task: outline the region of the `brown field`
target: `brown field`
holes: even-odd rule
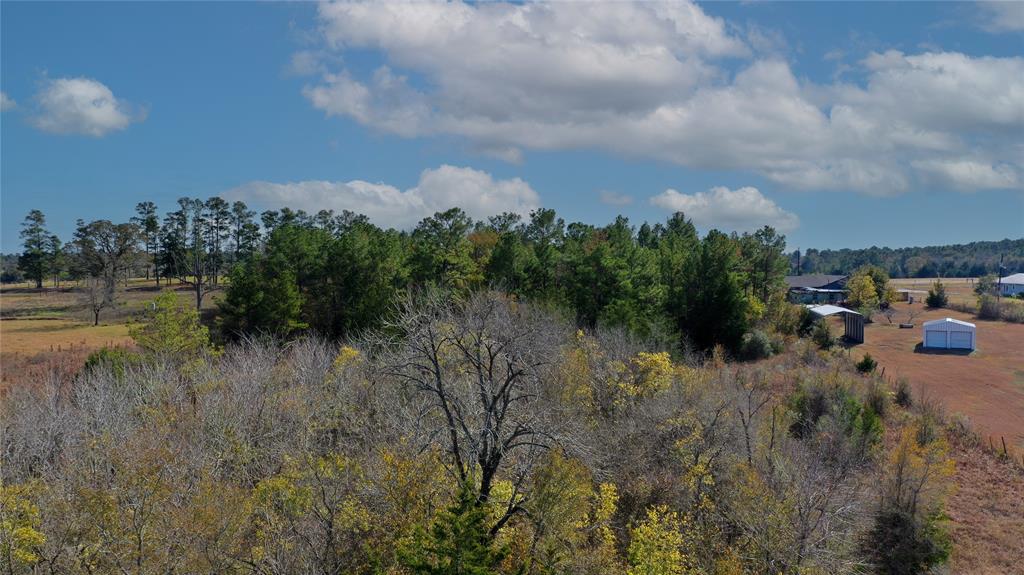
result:
[[[94,327],[91,313],[82,302],[72,282],[56,289],[51,283],[39,291],[27,284],[7,285],[0,289],[0,388],[15,381],[37,378],[48,369],[58,366],[62,369],[81,364],[89,353],[105,346],[131,346],[133,342],[129,335],[129,323],[141,314],[147,301],[153,299],[159,292],[153,281],[134,279],[118,290],[117,307],[101,312],[100,325]],[[194,305],[194,294],[183,286],[171,285],[183,305]],[[204,312],[211,313],[221,292],[215,292],[204,297]]]
[[[977,278],[946,278],[941,280],[945,288],[950,304],[967,304],[972,306],[976,305],[977,297],[973,290],[976,284]],[[923,302],[927,292],[935,282],[937,278],[909,278],[905,279],[894,279],[890,281],[895,289],[906,289],[917,290],[923,293],[915,294],[915,299]],[[1004,301],[1020,302],[1024,306],[1024,300],[1015,300],[1011,298],[1004,298]]]
[[[1020,562],[1024,554],[1024,467],[998,458],[990,452],[964,441],[953,441],[952,455],[956,463],[954,479],[957,487],[947,502],[947,512],[951,521],[951,533],[954,545],[951,561],[952,573],[960,575],[1005,575],[1024,572]]]
[[[941,400],[948,412],[966,415],[982,436],[992,435],[997,442],[1001,436],[1020,452],[1024,452],[1024,341],[1024,325],[1004,322],[979,320],[968,314],[946,309],[930,310],[919,303],[911,304],[901,302],[894,304],[897,314],[891,326],[883,316],[876,316],[874,323],[865,327],[865,343],[851,347],[851,356],[855,359],[869,351],[889,379],[907,378],[917,393]],[[944,317],[950,317],[971,322],[977,326],[977,350],[969,355],[924,353],[914,350],[921,341],[923,322]],[[906,320],[907,309],[921,310],[913,329],[900,329],[896,323]]]

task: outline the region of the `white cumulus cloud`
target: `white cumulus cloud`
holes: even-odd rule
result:
[[[16,102],[11,98],[4,92],[0,91],[0,111],[7,111],[16,107]]]
[[[791,231],[799,227],[798,215],[784,210],[754,187],[744,187],[734,190],[719,186],[709,190],[692,194],[684,194],[670,188],[650,199],[651,204],[673,212],[681,212],[700,226],[730,231],[752,231],[767,224],[781,231]]]
[[[1021,182],[1016,169],[1007,164],[994,165],[990,162],[967,159],[937,160],[915,162],[914,167],[934,177],[937,182],[966,191],[985,189],[1011,189],[1019,186]]]
[[[289,207],[314,213],[322,209],[329,209],[338,212],[345,210],[363,214],[379,225],[408,229],[425,217],[452,207],[460,207],[470,216],[479,219],[507,211],[525,215],[540,206],[540,198],[528,183],[518,178],[506,179],[495,179],[488,173],[470,168],[443,165],[422,172],[416,186],[403,191],[392,185],[355,180],[346,182],[326,181],[305,181],[286,183],[276,183],[260,181],[250,182],[231,190],[224,195],[231,199],[240,199],[265,208]]]
[[[518,163],[529,150],[599,149],[631,157],[652,158],[694,168],[745,170],[792,188],[811,190],[852,190],[879,195],[900,193],[940,182],[927,167],[933,162],[990,160],[989,169],[1022,172],[1024,160],[1013,151],[1024,129],[1024,58],[975,56],[938,50],[911,55],[895,51],[870,54],[857,65],[859,82],[817,84],[797,77],[783,55],[785,38],[767,42],[764,33],[711,17],[691,1],[618,3],[531,2],[527,3],[331,3],[320,6],[320,35],[324,49],[342,55],[348,50],[375,51],[385,63],[367,75],[337,66],[320,74],[303,89],[308,101],[327,115],[350,118],[370,128],[407,137],[449,134],[467,139],[472,149]],[[1008,178],[974,179],[983,189],[1006,185]]]
[[[626,206],[633,203],[633,197],[627,194],[623,194],[608,190],[601,190],[598,195],[600,202],[606,205],[613,206]]]
[[[115,97],[111,90],[101,82],[89,78],[79,77],[77,78],[60,78],[47,80],[36,97],[38,111],[32,119],[33,124],[38,128],[48,132],[62,134],[79,134],[99,137],[111,132],[125,129],[133,122],[143,120],[143,115],[133,110],[131,105]]]
[[[1013,32],[1019,32],[1024,31],[1024,3],[1019,0],[1003,0],[999,1],[989,1],[977,2],[981,12],[981,26],[986,30],[994,33]]]

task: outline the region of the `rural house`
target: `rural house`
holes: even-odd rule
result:
[[[1008,296],[1014,296],[1024,292],[1024,273],[1017,273],[999,279],[999,287],[1001,295]]]
[[[790,302],[804,304],[830,304],[844,301],[846,291],[845,287],[849,276],[843,275],[811,274],[813,275],[786,276],[785,281],[788,288],[788,298]]]

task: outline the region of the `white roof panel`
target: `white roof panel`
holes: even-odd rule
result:
[[[964,321],[951,318],[946,318],[938,319],[925,322],[923,324],[924,327],[952,324],[974,328],[976,327],[975,324]]]
[[[1000,281],[1003,284],[1024,284],[1024,273],[1016,273],[1006,277],[1002,277]]]
[[[857,315],[862,315],[855,311],[838,306],[827,304],[818,305],[810,304],[806,304],[806,307],[813,313],[820,316],[826,316],[841,313],[849,313]]]

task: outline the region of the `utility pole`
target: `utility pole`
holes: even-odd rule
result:
[[[1003,275],[1004,271],[1003,260],[1003,254],[1001,254],[999,263],[998,267],[997,292],[997,302],[1001,302],[1001,282]]]

